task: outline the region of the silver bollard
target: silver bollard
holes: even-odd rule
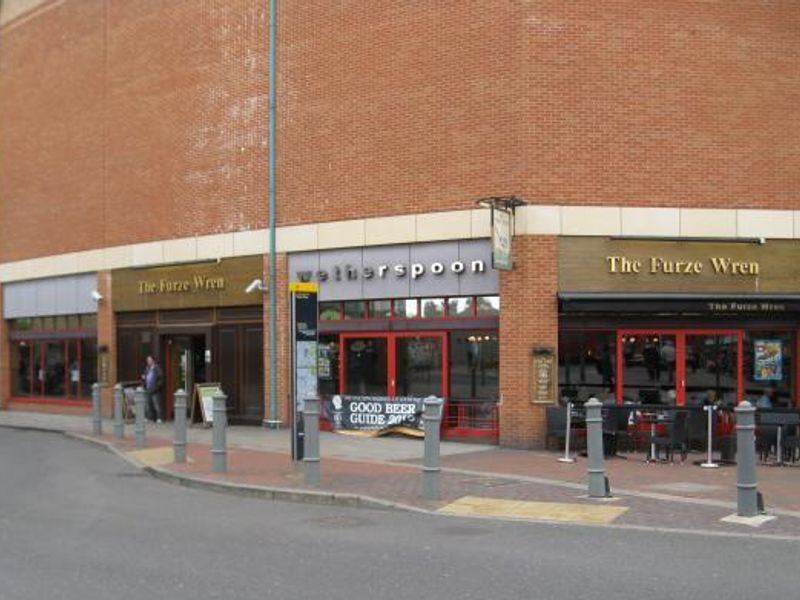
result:
[[[187,430],[186,414],[187,398],[187,393],[182,389],[178,389],[174,395],[174,439],[173,446],[175,463],[186,463]]]
[[[755,414],[756,410],[749,402],[744,401],[735,408],[737,437],[737,515],[744,517],[752,517],[759,514],[756,468],[755,443]]]
[[[713,445],[713,423],[714,413],[717,409],[717,407],[713,405],[709,405],[702,408],[708,413],[707,434],[707,458],[706,462],[700,464],[700,467],[705,468],[718,468],[719,464],[713,461],[712,455]]]
[[[137,448],[145,448],[145,415],[146,393],[143,387],[139,386],[135,392],[135,424],[134,428],[135,436],[135,443]]]
[[[592,396],[585,404],[587,429],[588,471],[588,494],[590,498],[605,498],[610,496],[610,492],[605,475],[602,422],[602,403]]]
[[[319,441],[320,435],[319,430],[320,400],[317,398],[307,398],[304,403],[303,415],[304,423],[304,452],[303,461],[305,465],[305,470],[306,484],[317,487],[320,483],[320,456]]]
[[[226,405],[227,397],[220,388],[213,394],[213,411],[212,452],[213,463],[212,468],[213,472],[218,473],[223,473],[227,471],[226,440],[226,428],[227,424],[226,413]]]
[[[565,463],[574,463],[575,459],[570,454],[571,423],[572,402],[568,402],[566,406],[566,421],[565,444],[565,455],[557,460],[560,462]]]
[[[100,384],[95,382],[92,386],[92,416],[93,434],[98,435],[102,435],[102,420],[101,407]]]
[[[423,401],[424,409],[423,415],[424,429],[423,492],[424,498],[430,500],[439,500],[441,496],[440,474],[441,470],[440,463],[440,427],[442,418],[443,400],[434,396],[429,396]]]
[[[119,383],[113,387],[114,414],[114,436],[119,439],[124,439],[124,426],[123,403],[123,390],[122,385]]]

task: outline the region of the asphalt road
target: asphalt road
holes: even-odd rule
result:
[[[192,599],[421,599],[579,599],[708,598],[739,599],[798,597],[800,545],[795,542],[462,519],[385,511],[320,507],[241,498],[177,487],[142,475],[115,456],[99,448],[51,434],[0,428],[0,597],[4,599]]]

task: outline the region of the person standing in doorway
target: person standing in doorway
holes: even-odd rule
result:
[[[147,413],[159,423],[163,423],[163,412],[161,404],[161,392],[163,385],[163,371],[155,359],[152,355],[148,355],[146,359],[146,368],[142,377],[147,398]]]

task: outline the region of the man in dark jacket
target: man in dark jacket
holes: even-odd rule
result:
[[[152,418],[154,414],[157,423],[163,423],[163,411],[161,403],[161,393],[163,386],[163,371],[152,355],[148,355],[146,359],[147,365],[144,373],[142,377],[147,398],[147,412]]]

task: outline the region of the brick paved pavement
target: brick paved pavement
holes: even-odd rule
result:
[[[587,504],[599,502],[585,498],[585,457],[570,465],[559,463],[554,453],[509,450],[483,446],[449,448],[447,443],[443,445],[442,501],[434,502],[421,499],[421,480],[418,460],[408,457],[421,454],[422,444],[416,440],[377,440],[344,438],[330,434],[323,439],[322,482],[318,490],[363,496],[427,510],[435,510],[463,496],[518,500]],[[800,467],[759,467],[759,484],[767,499],[768,512],[779,515],[777,519],[757,528],[720,522],[721,518],[735,512],[735,467],[725,467],[712,471],[701,469],[690,462],[704,457],[692,454],[686,464],[645,464],[641,455],[633,454],[626,458],[608,460],[607,465],[615,497],[612,505],[628,507],[627,511],[614,521],[614,525],[800,537]],[[240,428],[229,428],[228,474],[212,474],[208,432],[193,431],[188,449],[189,463],[182,465],[167,462],[159,467],[178,476],[237,484],[294,490],[307,490],[301,465],[294,465],[275,438],[280,435],[285,442],[286,434],[251,428],[240,435]],[[169,456],[171,429],[167,426],[148,428],[147,448],[164,448],[163,456]],[[107,433],[101,439],[126,454],[135,450],[131,427],[121,442]],[[82,421],[58,421],[56,429],[86,434],[89,427]],[[0,425],[24,426],[22,417],[6,418],[9,413],[0,413]],[[37,416],[27,425],[48,428]],[[366,460],[352,459],[358,449]]]

